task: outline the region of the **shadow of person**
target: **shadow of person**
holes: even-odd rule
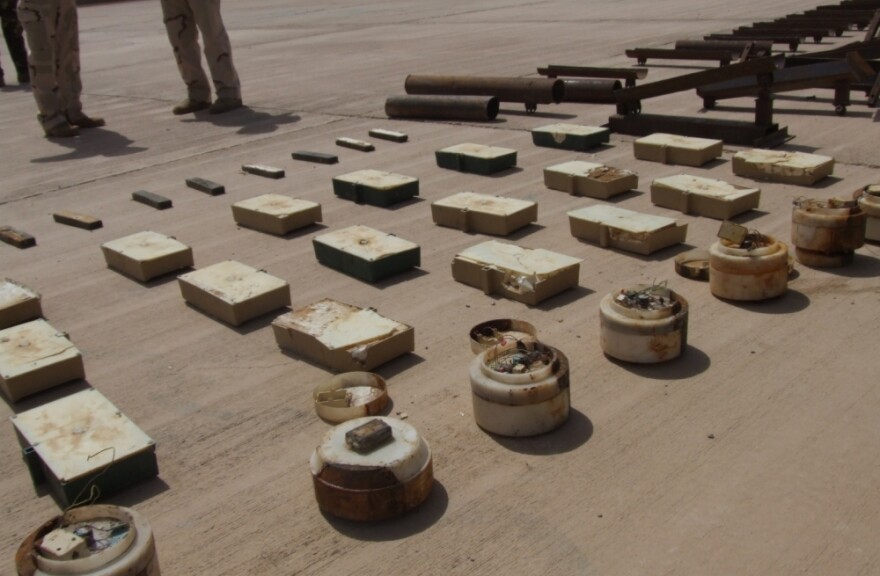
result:
[[[234,128],[239,127],[238,133],[243,135],[254,134],[262,134],[274,132],[281,126],[298,122],[300,117],[290,112],[274,115],[267,112],[258,111],[246,106],[242,107],[227,113],[214,115],[208,114],[198,114],[194,117],[183,120],[184,123],[207,121],[217,126]]]
[[[133,145],[134,141],[119,133],[105,128],[96,128],[81,131],[79,136],[73,138],[51,139],[52,142],[70,150],[65,153],[32,159],[31,163],[46,163],[88,158],[100,156],[109,157],[124,156],[141,152],[148,150],[148,148]]]

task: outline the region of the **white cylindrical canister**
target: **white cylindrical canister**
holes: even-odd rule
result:
[[[855,197],[858,201],[860,207],[867,217],[865,239],[875,242],[880,242],[880,184],[873,184],[865,187],[856,191]]]
[[[801,199],[795,201],[792,216],[792,243],[795,247],[795,255],[799,262],[807,266],[816,267],[840,267],[852,262],[855,250],[864,245],[867,217],[856,201],[831,198],[827,200]]]
[[[131,509],[109,505],[93,505],[74,508],[47,522],[26,538],[16,554],[16,566],[19,576],[50,576],[71,575],[94,576],[161,576],[152,530],[148,522],[142,515]]]
[[[750,240],[748,244],[735,244],[723,238],[711,246],[709,252],[709,283],[712,294],[720,298],[738,301],[760,301],[780,296],[786,292],[789,273],[789,259],[787,246],[768,235],[755,234],[755,238]]]
[[[486,431],[505,436],[531,436],[548,432],[562,425],[568,418],[570,406],[569,371],[567,358],[558,350],[535,341],[529,342],[516,341],[487,348],[475,357],[470,366],[470,376],[474,416],[478,425]]]
[[[310,466],[316,498],[320,508],[331,515],[358,521],[382,520],[400,515],[418,506],[429,496],[433,483],[432,454],[427,443],[414,427],[398,419],[386,417],[366,417],[347,421],[330,430],[312,454]]]
[[[388,398],[386,381],[377,374],[366,372],[347,372],[336,375],[329,380],[316,387],[313,392],[313,397],[316,413],[323,419],[329,422],[338,423],[357,418],[378,414],[384,409],[388,402]]]
[[[600,301],[600,341],[603,351],[610,357],[627,362],[648,364],[666,361],[679,357],[687,345],[688,303],[682,296],[663,286],[637,285],[609,294]]]

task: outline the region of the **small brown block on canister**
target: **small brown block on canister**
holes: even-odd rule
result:
[[[36,245],[36,241],[34,237],[27,233],[8,226],[0,226],[0,240],[6,243],[21,249],[27,248]]]
[[[391,439],[392,435],[392,428],[381,419],[374,419],[345,433],[345,440],[348,447],[358,453],[363,454],[371,452]]]
[[[103,225],[101,219],[90,216],[69,211],[62,211],[53,213],[53,221],[60,223],[79,228],[90,230],[101,228]]]

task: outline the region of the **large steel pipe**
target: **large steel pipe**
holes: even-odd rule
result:
[[[569,80],[564,80],[565,87],[564,98],[566,102],[590,103],[616,103],[614,92],[622,87],[621,81],[612,79],[603,79]]]
[[[497,116],[499,109],[499,98],[492,96],[460,96],[438,95],[408,95],[406,96],[391,96],[386,99],[385,110],[387,116],[393,118],[447,119],[454,120],[470,120],[481,121],[494,120]]]
[[[709,49],[726,50],[733,52],[742,53],[749,44],[753,44],[753,54],[757,56],[766,56],[771,54],[772,50],[772,42],[760,40],[753,41],[743,40],[716,41],[706,40],[677,40],[674,45],[676,50],[705,50]]]
[[[537,104],[559,103],[563,100],[565,87],[564,83],[561,79],[538,78],[497,77],[448,76],[426,75],[408,75],[405,81],[405,89],[408,94],[427,95],[469,95],[496,96],[501,102],[518,102],[525,103],[527,109],[534,109]]]

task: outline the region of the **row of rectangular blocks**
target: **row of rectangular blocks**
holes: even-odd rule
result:
[[[17,415],[13,420],[35,481],[48,479],[62,502],[71,505],[101,472],[101,487],[108,492],[129,482],[131,477],[144,478],[158,474],[154,443],[93,388]],[[278,316],[272,326],[280,346],[337,370],[367,370],[414,349],[413,329],[370,311],[329,300]],[[82,357],[69,340],[43,320],[21,321],[40,316],[39,296],[22,292],[21,287],[7,280],[0,294],[0,365],[3,369],[0,386],[11,402],[68,381],[85,378]],[[234,326],[290,304],[288,283],[240,263],[228,261],[179,276],[179,285],[185,301]],[[459,281],[533,305],[577,283],[579,261],[560,254],[540,253],[541,262],[557,262],[553,270],[526,270],[519,276],[494,260],[509,258],[508,251],[540,252],[492,241],[477,245],[455,257],[452,276]],[[143,232],[102,245],[107,265],[144,282],[193,265],[192,249],[173,239],[153,232]],[[432,204],[435,223],[466,229],[488,229],[501,235],[536,219],[536,204],[480,210],[486,198],[452,198]],[[276,195],[265,195],[232,206],[237,223],[278,235],[320,221],[320,205]],[[733,171],[756,178],[795,178],[795,183],[811,183],[831,172],[828,161],[796,171],[802,165],[780,172],[778,159],[735,159]],[[602,223],[603,215],[586,214],[596,206],[569,213],[573,236],[649,254],[653,246],[625,246],[613,243],[614,235]],[[686,145],[678,152],[668,143],[648,142],[636,143],[644,149],[635,156],[657,161],[696,165],[715,157],[714,150],[696,150]],[[111,446],[83,443],[79,452],[68,445],[72,428],[78,428],[77,414],[105,415],[97,421],[115,436]],[[318,258],[326,264],[359,276],[333,260],[352,253],[343,236],[353,233],[348,229],[314,239]],[[658,241],[679,242],[685,226],[668,226],[663,222],[656,228],[670,233],[652,235]],[[550,168],[544,176],[548,187],[578,193],[569,174],[561,184]],[[418,265],[418,246],[412,244],[399,249],[403,268]],[[687,194],[687,186],[667,183],[665,192]],[[646,215],[614,214],[614,218],[635,218],[641,226]],[[414,195],[412,181],[397,183],[409,187],[402,197]],[[353,199],[363,198],[355,181]],[[383,234],[371,230],[356,230],[362,235]],[[607,186],[596,194],[601,197],[612,193]],[[622,174],[627,184],[632,183],[633,174]],[[524,255],[517,253],[514,260],[522,263]],[[368,271],[363,278],[375,281]]]

